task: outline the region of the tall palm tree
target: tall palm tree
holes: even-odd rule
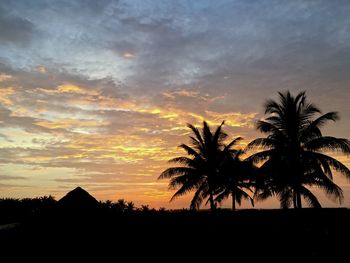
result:
[[[252,198],[247,192],[253,193],[252,189],[254,178],[255,171],[254,166],[252,163],[242,159],[242,156],[245,152],[241,149],[236,149],[232,148],[235,144],[243,138],[239,137],[227,145],[226,145],[222,153],[223,155],[223,161],[221,169],[220,168],[221,174],[222,182],[219,186],[216,198],[215,200],[220,203],[231,195],[232,199],[232,211],[236,211],[236,203],[240,206],[243,199],[249,200],[254,207],[254,203]]]
[[[310,191],[309,186],[315,186],[324,190],[329,197],[334,197],[341,202],[343,198],[342,190],[333,181],[332,169],[336,171],[350,179],[350,171],[344,164],[332,157],[321,152],[324,150],[331,151],[339,151],[346,154],[350,154],[350,142],[346,139],[322,135],[321,129],[327,121],[335,121],[339,119],[338,112],[331,112],[321,115],[321,111],[313,104],[308,102],[304,91],[293,97],[289,91],[284,93],[279,93],[279,101],[268,100],[265,105],[265,114],[268,115],[266,119],[257,122],[257,129],[268,135],[266,138],[260,138],[256,139],[249,144],[247,148],[258,147],[264,149],[248,158],[255,163],[262,163],[261,170],[264,174],[258,183],[257,196],[263,199],[273,195],[277,195],[280,201],[282,207],[289,207],[293,204],[294,208],[302,208],[302,196],[306,200],[311,207],[322,207],[314,194]]]
[[[182,144],[179,147],[185,150],[189,157],[178,157],[168,161],[171,163],[177,163],[181,165],[179,166],[169,168],[162,172],[158,179],[165,179],[170,178],[169,187],[171,189],[175,189],[179,188],[175,193],[171,199],[171,201],[178,197],[186,194],[195,189],[195,193],[190,205],[190,209],[198,209],[204,200],[207,199],[207,203],[209,202],[211,210],[216,210],[216,203],[214,199],[214,194],[218,186],[219,178],[219,172],[221,163],[222,151],[224,147],[224,143],[223,142],[228,135],[222,131],[223,122],[219,125],[214,133],[212,133],[208,124],[204,120],[202,129],[200,132],[197,128],[190,124],[188,126],[194,134],[190,137],[192,145]]]

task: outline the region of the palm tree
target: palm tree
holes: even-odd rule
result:
[[[241,149],[234,149],[232,148],[235,144],[243,138],[239,137],[232,141],[232,142],[225,146],[224,151],[221,153],[224,155],[221,170],[222,182],[219,186],[216,199],[215,200],[220,203],[231,195],[232,199],[232,211],[236,211],[236,203],[240,206],[243,199],[249,200],[254,207],[254,203],[252,197],[246,192],[251,192],[252,194],[253,179],[255,172],[254,166],[252,163],[245,160],[242,160],[242,156],[245,152]]]
[[[126,206],[126,210],[130,212],[134,211],[135,209],[135,204],[131,201],[129,202],[127,202]]]
[[[193,131],[193,136],[190,136],[191,141],[191,145],[181,144],[179,147],[185,150],[190,157],[178,157],[168,161],[171,163],[177,163],[181,165],[179,166],[169,168],[162,172],[158,179],[166,179],[170,178],[169,187],[171,189],[175,189],[179,188],[175,193],[171,199],[171,201],[178,197],[186,194],[195,189],[195,193],[190,205],[190,209],[198,209],[206,198],[209,203],[212,211],[216,209],[216,203],[214,199],[214,194],[217,188],[219,177],[219,171],[222,160],[220,159],[222,155],[221,153],[224,147],[224,143],[223,142],[228,135],[222,131],[223,122],[219,125],[214,133],[212,133],[209,126],[206,121],[204,121],[201,133],[197,128],[190,124],[186,125]]]
[[[343,197],[342,190],[333,181],[332,169],[336,171],[350,179],[350,171],[344,164],[332,157],[323,153],[322,150],[333,151],[337,150],[346,154],[350,154],[350,142],[346,139],[322,135],[321,129],[327,121],[335,121],[339,119],[338,112],[331,112],[321,115],[321,111],[314,104],[307,102],[305,92],[300,93],[294,98],[289,91],[284,93],[279,93],[279,101],[268,100],[265,105],[265,114],[268,114],[267,118],[257,122],[257,129],[269,135],[265,138],[260,138],[256,139],[249,144],[247,148],[254,148],[259,147],[264,149],[248,158],[255,163],[262,163],[261,168],[263,175],[257,183],[257,197],[263,199],[273,195],[277,195],[280,201],[282,207],[289,207],[293,204],[294,208],[302,208],[302,203],[301,196],[305,199],[311,207],[322,207],[314,194],[310,191],[309,187],[315,186],[323,189],[329,197],[335,197],[341,203]]]

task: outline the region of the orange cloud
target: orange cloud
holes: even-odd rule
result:
[[[209,96],[209,94],[202,94],[198,91],[182,89],[181,89],[179,90],[178,90],[163,92],[164,93],[160,94],[166,98],[174,100],[180,97],[184,97],[196,99],[202,101],[208,102],[212,102],[216,100],[224,98],[224,96]]]
[[[58,86],[57,90],[59,93],[63,93],[67,92],[72,93],[82,93],[83,91],[83,89],[79,87],[72,84],[66,84]]]
[[[257,113],[246,113],[244,114],[239,112],[219,113],[211,111],[205,111],[208,117],[211,121],[213,125],[219,125],[224,119],[225,121],[225,125],[235,127],[253,127],[254,125],[254,121],[257,117]]]
[[[13,105],[13,103],[11,99],[10,100],[10,96],[14,94],[15,92],[13,88],[11,87],[7,87],[9,88],[0,88],[0,103],[1,103],[7,106]]]

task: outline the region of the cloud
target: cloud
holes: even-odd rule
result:
[[[10,75],[4,74],[0,74],[0,82],[4,82],[12,78],[12,76]]]
[[[9,127],[20,127],[25,129],[25,130],[34,132],[35,131],[40,132],[38,131],[44,132],[48,132],[49,130],[40,126],[35,124],[36,120],[36,119],[31,117],[13,116],[11,110],[10,110],[0,105],[0,120],[1,118],[0,124],[0,128]]]
[[[21,189],[28,190],[28,188],[31,186],[27,185],[13,184],[6,184],[0,183],[0,189],[5,192],[10,191]]]
[[[205,106],[221,98],[211,97],[196,90],[171,90],[160,94],[162,103],[157,103],[156,99],[143,97],[133,98],[122,93],[119,86],[107,79],[95,80],[90,80],[82,76],[59,72],[49,68],[43,73],[35,69],[28,71],[10,69],[3,66],[3,72],[10,72],[13,77],[8,84],[11,85],[11,105],[2,100],[2,120],[1,127],[3,135],[7,137],[7,144],[0,151],[1,163],[16,165],[20,164],[38,167],[55,168],[66,168],[95,174],[90,177],[91,181],[108,180],[112,175],[119,180],[127,176],[141,182],[151,182],[156,178],[162,167],[166,167],[166,161],[179,153],[177,146],[187,133],[186,123],[200,124],[206,118],[213,125],[218,125],[225,118],[229,127],[238,127],[241,120],[243,127],[254,118],[255,114],[245,114],[229,112],[223,114],[212,111],[206,111]],[[201,108],[191,112],[191,106],[201,104]],[[160,167],[155,170],[152,166]],[[146,168],[146,164],[151,166]]]
[[[3,180],[25,180],[28,178],[21,176],[15,176],[1,175],[0,173],[0,181]]]
[[[14,89],[11,87],[7,87],[9,88],[4,88],[0,89],[0,103],[2,103],[4,105],[12,105],[12,102],[10,98],[9,97],[14,94]]]
[[[134,59],[138,56],[135,54],[130,52],[126,52],[122,54],[122,57],[126,59]]]
[[[262,89],[272,92],[286,87],[294,89],[305,86],[309,89],[324,89],[336,80],[349,78],[343,70],[338,70],[348,66],[349,57],[349,19],[347,15],[350,7],[346,0],[337,5],[324,0],[317,3],[301,1],[282,3],[263,1],[249,2],[241,1],[213,3],[206,1],[190,4],[184,0],[176,3],[167,3],[140,1],[112,1],[84,2],[83,7],[77,2],[39,1],[30,5],[24,1],[14,5],[9,2],[3,5],[14,14],[22,19],[28,19],[42,32],[34,35],[35,49],[29,48],[15,61],[15,54],[4,49],[1,55],[15,65],[33,66],[42,65],[48,62],[93,78],[110,77],[115,81],[122,81],[128,89],[139,90],[138,94],[153,94],[170,89],[180,89],[184,86],[199,86],[208,93],[218,90],[222,93],[231,93],[236,92],[250,100],[246,92],[258,91]],[[343,91],[347,86],[348,80],[338,84]],[[318,78],[322,78],[326,84],[320,86]],[[247,105],[247,111],[257,109]],[[242,102],[237,107],[244,107]],[[64,14],[57,10],[65,10]],[[79,16],[74,15],[79,10]]]
[[[33,24],[28,20],[17,15],[9,10],[0,7],[0,45],[7,45],[12,44],[20,47],[24,47],[29,45],[32,39],[35,28]]]

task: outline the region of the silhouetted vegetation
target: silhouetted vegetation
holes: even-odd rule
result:
[[[40,215],[41,213],[50,212],[56,207],[57,201],[51,196],[42,196],[44,197],[32,198],[17,199],[11,198],[0,198],[0,224],[15,222],[21,221],[34,216]]]
[[[234,254],[236,258],[248,257],[250,261],[267,257],[281,259],[288,255],[288,259],[318,259],[331,256],[333,259],[347,255],[346,242],[333,242],[344,238],[350,234],[348,223],[350,219],[350,213],[348,209],[327,209],[279,210],[241,210],[234,213],[218,208],[214,214],[207,211],[180,210],[176,211],[163,210],[157,211],[146,206],[139,209],[125,210],[125,200],[116,202],[100,202],[98,210],[93,210],[77,213],[67,210],[55,209],[57,202],[51,208],[28,216],[13,228],[5,229],[0,229],[0,243],[2,259],[9,257],[14,261],[19,258],[32,259],[48,259],[47,255],[65,259],[77,256],[81,259],[96,256],[100,259],[116,255],[122,255],[128,259],[156,260],[168,257],[179,259],[185,256],[188,259],[206,259],[211,256],[217,260],[227,259]],[[290,250],[294,248],[297,239],[299,250]]]
[[[222,129],[224,122],[212,133],[208,124],[204,120],[201,132],[197,128],[190,124],[187,125],[193,131],[193,136],[190,136],[191,142],[191,146],[182,143],[179,147],[185,150],[189,157],[178,157],[168,161],[171,163],[179,163],[181,166],[172,167],[167,169],[160,175],[159,179],[163,179],[170,178],[169,188],[174,189],[179,188],[172,198],[172,200],[189,192],[194,190],[195,192],[190,205],[190,209],[198,209],[205,199],[213,212],[217,207],[217,203],[222,201],[230,195],[233,197],[233,209],[234,211],[236,201],[240,204],[242,198],[252,199],[244,190],[246,189],[250,190],[250,179],[247,170],[249,163],[241,162],[240,157],[242,151],[231,148],[242,138],[236,138],[227,144],[223,143],[228,136]]]
[[[194,135],[190,137],[192,145],[181,144],[180,147],[185,150],[189,157],[179,157],[172,159],[169,163],[177,163],[181,166],[171,167],[162,172],[158,179],[170,179],[169,189],[177,189],[171,200],[188,193],[194,190],[194,196],[190,205],[190,209],[198,209],[205,199],[213,211],[227,196],[232,196],[232,209],[235,210],[235,203],[241,204],[241,199],[249,199],[254,206],[253,197],[247,193],[253,193],[256,201],[263,200],[272,196],[277,196],[282,208],[288,208],[293,204],[294,208],[302,208],[302,196],[312,208],[320,208],[321,206],[316,196],[311,192],[310,187],[317,187],[325,191],[326,195],[336,199],[341,203],[343,196],[342,189],[333,182],[332,169],[344,175],[350,180],[350,171],[344,164],[332,157],[322,153],[323,150],[332,151],[339,151],[345,154],[350,154],[350,142],[346,139],[322,135],[321,128],[329,121],[335,121],[339,119],[338,113],[332,111],[322,115],[320,109],[307,101],[305,92],[300,93],[294,98],[289,91],[285,93],[279,93],[280,101],[267,100],[265,107],[266,119],[257,121],[257,129],[269,135],[265,138],[258,138],[249,143],[246,150],[255,148],[264,150],[253,154],[245,160],[240,159],[245,150],[231,148],[242,138],[238,138],[227,144],[224,143],[228,136],[222,129],[224,122],[212,133],[208,124],[204,121],[202,131],[192,125],[188,124]],[[259,165],[257,169],[253,164]]]
[[[119,215],[124,214],[137,214],[161,212],[167,212],[166,208],[163,207],[158,210],[152,208],[148,205],[141,205],[137,208],[133,202],[129,202],[123,199],[120,199],[115,202],[110,200],[102,201],[98,201],[86,191],[79,186],[68,193],[57,202],[53,196],[46,196],[34,198],[15,199],[13,198],[0,198],[0,224],[25,221],[29,218],[33,218],[37,216],[50,214],[63,215],[67,214],[76,216],[77,215],[86,213],[101,214]]]
[[[252,197],[253,193],[253,188],[255,184],[255,179],[257,175],[257,170],[255,166],[250,162],[241,158],[245,153],[243,149],[231,149],[241,138],[239,137],[224,147],[222,154],[223,154],[221,166],[220,171],[220,181],[217,188],[216,192],[216,196],[215,200],[220,203],[231,195],[232,201],[232,211],[236,211],[236,203],[241,206],[241,201],[245,199],[249,200],[254,207],[254,201]]]
[[[343,198],[343,193],[340,187],[333,182],[332,170],[336,171],[350,179],[350,171],[344,164],[332,157],[322,153],[323,150],[332,151],[339,151],[346,154],[350,154],[350,142],[346,139],[322,135],[321,128],[329,121],[335,121],[339,119],[338,113],[334,112],[329,112],[320,116],[321,111],[313,104],[308,102],[304,91],[294,97],[288,92],[284,93],[279,93],[280,99],[278,102],[271,100],[267,101],[265,105],[265,114],[268,114],[267,118],[257,122],[257,129],[269,135],[265,138],[260,138],[256,139],[249,144],[248,148],[259,147],[264,149],[248,158],[255,163],[262,163],[260,170],[262,175],[259,179],[256,185],[256,196],[258,200],[267,198],[275,195],[280,199],[281,207],[285,208],[289,207],[293,204],[294,208],[302,208],[302,196],[311,207],[319,208],[321,205],[315,195],[311,192],[310,187],[317,187],[325,191],[328,196],[333,197],[341,202]]]

